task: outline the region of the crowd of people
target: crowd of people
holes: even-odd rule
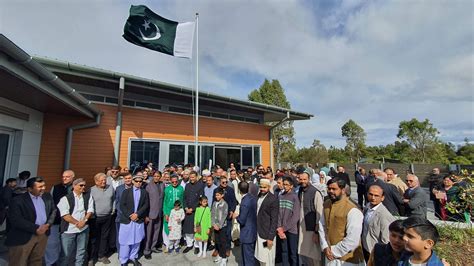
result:
[[[241,171],[232,165],[226,170],[218,166],[201,172],[192,165],[168,165],[160,172],[150,164],[133,173],[116,165],[94,175],[94,184],[87,184],[84,178],[76,177],[73,170],[63,171],[61,183],[53,185],[48,193],[46,181],[40,177],[30,177],[29,172],[21,172],[18,179],[9,179],[1,192],[1,223],[6,219],[9,264],[13,266],[40,265],[93,265],[98,262],[110,265],[109,257],[117,251],[121,265],[141,265],[138,257],[149,260],[158,253],[172,254],[193,252],[197,257],[225,266],[233,248],[240,245],[242,265],[328,265],[444,265],[432,249],[439,237],[435,226],[426,219],[429,196],[420,186],[418,176],[408,173],[404,182],[391,168],[366,170],[360,167],[355,174],[359,202],[350,199],[350,178],[343,167],[317,170],[307,166],[274,171],[261,165]],[[441,209],[444,201],[456,198],[457,185],[449,175],[430,188]],[[444,212],[445,217],[454,217],[454,214]],[[400,215],[409,217],[400,221]],[[206,258],[211,250],[211,258]]]

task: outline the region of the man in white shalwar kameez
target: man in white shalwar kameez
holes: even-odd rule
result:
[[[120,220],[119,239],[120,248],[119,253],[119,257],[121,265],[127,265],[129,261],[135,265],[141,265],[138,261],[138,254],[140,246],[140,242],[145,238],[145,227],[144,220],[148,213],[149,205],[149,199],[146,190],[141,188],[142,182],[143,180],[141,176],[135,176],[133,179],[133,186],[123,192],[120,203],[120,206],[122,215]]]

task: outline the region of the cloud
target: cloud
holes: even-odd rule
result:
[[[165,17],[181,21],[193,20],[195,12],[200,12],[199,23],[200,89],[245,100],[251,90],[259,87],[264,78],[278,79],[285,89],[293,109],[316,115],[311,121],[295,121],[297,146],[308,146],[316,138],[326,145],[345,146],[339,129],[347,120],[353,119],[367,131],[367,143],[371,145],[386,144],[395,141],[399,122],[413,118],[430,119],[439,130],[443,140],[457,142],[474,134],[474,100],[473,1],[467,1],[330,1],[173,1],[147,2],[148,6]],[[188,60],[178,59],[134,46],[124,41],[121,36],[130,3],[119,1],[48,1],[34,2],[8,1],[0,9],[0,30],[28,52],[187,86],[193,86],[194,63]]]

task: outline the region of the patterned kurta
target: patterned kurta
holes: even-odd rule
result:
[[[169,219],[168,226],[172,228],[169,231],[169,235],[168,233],[169,240],[180,240],[182,235],[181,233],[182,231],[182,221],[184,220],[185,216],[184,210],[181,207],[179,210],[173,209],[170,214]]]
[[[164,216],[169,216],[171,212],[171,211],[174,207],[174,204],[176,200],[180,200],[181,204],[183,204],[184,192],[184,191],[183,187],[178,185],[177,187],[169,186],[165,188],[165,193],[163,205],[163,212]],[[167,235],[169,234],[168,223],[164,218],[163,225],[164,230]]]

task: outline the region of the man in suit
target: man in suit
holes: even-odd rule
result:
[[[239,191],[242,196],[240,207],[240,214],[236,216],[237,221],[240,225],[240,238],[241,250],[243,261],[243,266],[252,266],[256,265],[255,256],[254,258],[255,248],[255,242],[257,238],[257,219],[256,215],[257,211],[257,203],[256,198],[249,193],[249,183],[243,181],[238,184]]]
[[[405,192],[403,201],[405,205],[406,215],[407,217],[414,216],[418,216],[426,219],[427,213],[427,202],[429,199],[429,195],[421,188],[419,184],[419,180],[417,176],[412,174],[408,174],[406,180],[408,188]]]
[[[152,182],[146,186],[146,191],[148,192],[149,200],[149,207],[150,205],[149,213],[146,219],[147,223],[146,234],[146,239],[144,251],[144,256],[147,260],[151,259],[151,251],[160,252],[155,247],[158,241],[161,227],[162,226],[163,212],[164,184],[161,180],[161,173],[158,171],[154,173]]]
[[[220,180],[220,186],[214,190],[214,195],[213,197],[215,201],[215,195],[219,187],[220,188],[224,191],[224,199],[228,205],[228,209],[227,224],[231,225],[232,223],[232,218],[235,211],[238,203],[236,198],[234,189],[228,186],[228,180],[226,176],[225,175],[220,177],[219,182]],[[230,256],[231,244],[231,234],[232,226],[227,226],[226,229],[227,242],[226,243],[226,254],[228,258]]]
[[[385,244],[389,242],[389,232],[388,228],[391,223],[397,219],[389,212],[382,202],[384,198],[384,191],[381,186],[374,184],[369,189],[367,193],[369,203],[367,205],[364,209],[364,217],[362,235],[362,243],[364,254],[364,258],[366,262],[368,261],[370,254],[377,243]]]
[[[136,175],[133,179],[133,187],[129,189],[124,190],[120,202],[121,215],[120,219],[119,240],[120,248],[119,253],[119,257],[121,265],[127,265],[130,261],[135,266],[140,266],[141,264],[138,260],[138,253],[140,246],[140,242],[145,238],[145,231],[144,222],[149,210],[149,199],[148,194],[145,189],[141,188],[143,181],[143,176]]]
[[[5,243],[9,248],[9,265],[14,266],[22,266],[27,265],[38,266],[42,266],[42,259],[44,255],[50,226],[54,223],[56,212],[52,197],[49,193],[45,193],[45,181],[40,177],[33,177],[28,180],[26,185],[28,192],[16,197],[12,200],[8,215],[11,222],[11,227],[7,234],[7,238]]]
[[[270,192],[270,181],[267,179],[260,179],[260,191],[257,203],[257,239],[255,251],[255,257],[260,263],[260,265],[275,265],[275,261],[276,249],[274,243],[276,239],[276,231],[278,223],[279,207],[279,201],[277,197]]]
[[[335,178],[343,179],[350,188],[350,180],[349,175],[345,172],[345,168],[342,166],[338,166],[337,169],[337,175],[336,173]]]

